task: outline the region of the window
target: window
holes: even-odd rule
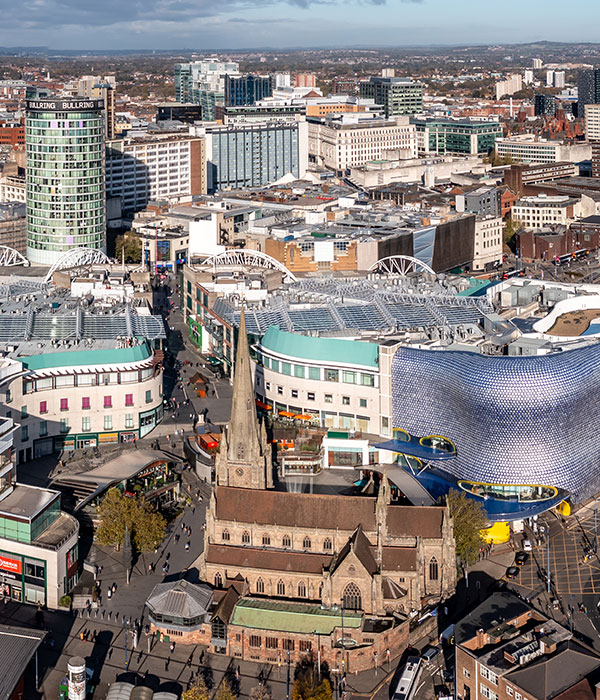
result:
[[[90,418],[91,417],[87,416],[82,418],[82,430],[83,432],[87,432],[91,430],[91,423]]]
[[[282,547],[287,548],[291,547],[291,538],[287,535],[285,535],[282,540]]]
[[[291,375],[291,363],[283,362],[281,364],[281,372],[286,375]]]
[[[323,546],[324,551],[328,552],[333,550],[332,549],[332,542],[330,538],[326,538],[324,541]]]
[[[274,372],[279,372],[279,361],[274,359],[272,359],[271,363],[271,367]]]
[[[68,419],[64,418],[60,418],[60,432],[63,433],[68,433],[69,431]]]
[[[230,541],[230,534],[228,530],[226,529],[222,531],[222,540],[225,541]]]
[[[298,398],[298,390],[292,388],[291,393],[292,398]]]
[[[515,700],[521,700],[521,693],[516,692],[515,695]]]
[[[304,582],[300,581],[298,584],[298,589],[297,587],[298,593],[298,597],[303,598],[307,597],[306,596],[306,586]]]
[[[82,410],[89,410],[91,407],[90,397],[82,397]]]
[[[321,371],[319,367],[308,367],[308,376],[310,380],[320,380],[321,378]]]
[[[104,418],[104,430],[112,430],[112,415],[105,415]]]
[[[365,386],[368,386],[373,387],[374,385],[374,375],[366,374],[361,374],[361,384]]]
[[[244,531],[242,535],[242,543],[245,544],[249,544],[250,542],[250,536],[248,531]]]
[[[262,638],[258,635],[251,634],[250,636],[249,634],[249,646],[252,647],[258,648],[261,646]]]
[[[151,403],[152,401],[152,394],[151,390],[147,390],[145,393],[145,402],[147,403]]]
[[[265,640],[265,645],[267,649],[277,649],[278,647],[278,639],[275,637],[266,637]]]
[[[360,399],[359,400],[359,404],[361,408],[367,408],[367,403],[368,405],[367,399],[362,398]]]
[[[513,689],[512,687],[507,685],[506,688],[506,693],[507,695],[512,697],[513,695]]]
[[[347,406],[350,405],[350,397],[346,396],[343,396],[342,399],[342,404]]]
[[[316,400],[315,399],[315,393],[313,392],[307,392],[307,400],[312,401]]]
[[[48,422],[45,420],[41,420],[39,423],[39,433],[40,437],[47,436],[48,434]]]
[[[260,594],[264,594],[264,583],[263,579],[259,577],[257,580],[256,585],[256,592]]]
[[[27,406],[22,406],[21,409],[21,416],[20,414],[21,419],[26,419],[28,416],[28,411]]]
[[[339,371],[335,369],[331,369],[327,368],[324,371],[324,377],[325,381],[329,381],[338,382],[339,380]]]
[[[133,400],[133,394],[126,394],[125,397],[125,406],[132,406],[134,405]]]
[[[333,403],[333,398],[332,394],[325,394],[324,397],[324,402],[327,403]]]
[[[5,398],[6,396],[5,401],[6,403],[10,403],[12,400],[12,394],[10,389],[7,389],[6,391]]]
[[[270,536],[265,534],[265,535],[262,536],[262,542],[263,546],[267,546],[270,545],[271,541],[270,540]]]
[[[348,383],[355,384],[356,382],[356,378],[357,376],[355,372],[344,370],[342,373],[342,380],[344,383]]]
[[[134,427],[134,418],[133,414],[129,413],[125,415],[125,428],[130,429]]]
[[[27,441],[29,438],[28,430],[28,426],[22,426],[21,429],[21,441]]]
[[[438,580],[438,565],[437,561],[435,557],[432,557],[429,564],[429,576],[430,580],[434,580],[434,581]]]
[[[282,642],[283,649],[287,651],[293,651],[295,646],[294,641],[295,640],[287,639],[283,639]]]
[[[310,549],[311,547],[311,541],[309,537],[307,536],[306,536],[303,541],[303,548],[306,549]]]
[[[493,672],[488,669],[484,666],[480,666],[480,675],[484,678],[488,680],[496,686],[498,682],[498,676]],[[520,696],[515,699],[520,700]]]
[[[243,461],[245,457],[245,447],[246,446],[241,443],[240,442],[237,446],[237,460],[239,461]]]
[[[66,398],[61,398],[60,401],[60,410],[63,411],[68,411],[69,409],[68,399]]]
[[[46,414],[48,411],[47,406],[47,402],[45,401],[41,401],[40,404],[40,409],[39,407],[40,414]]]
[[[217,572],[214,577],[214,585],[217,589],[222,587],[222,580],[221,573]]]
[[[467,668],[463,667],[463,673],[464,677],[469,678],[471,677],[470,671]]]
[[[488,700],[498,700],[498,695],[486,686],[484,684],[480,684],[480,691],[482,696]],[[520,694],[516,694],[518,700],[520,700]]]
[[[298,378],[305,378],[305,367],[302,365],[294,365],[294,376]]]
[[[105,395],[104,398],[104,404],[103,404],[105,409],[108,408],[112,408],[112,396],[108,395]]]
[[[284,582],[280,579],[277,584],[277,595],[282,596],[286,595],[285,594],[285,586]]]
[[[299,651],[307,653],[311,652],[312,648],[312,643],[309,641],[300,640],[299,643]]]
[[[278,385],[277,388],[277,392],[279,395],[283,395],[283,387]]]
[[[350,610],[358,610],[362,609],[362,602],[361,591],[355,583],[351,582],[344,589],[342,601],[343,607]]]

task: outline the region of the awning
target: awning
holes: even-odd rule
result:
[[[279,415],[283,417],[293,418],[295,415],[295,413],[288,411],[284,410],[280,410],[282,411],[279,411]]]
[[[257,399],[256,398],[255,402],[258,407],[264,410],[270,410],[272,409],[272,405],[268,404],[265,403]]]
[[[294,416],[295,419],[304,420],[312,420],[314,417],[310,415],[306,414],[298,414]]]

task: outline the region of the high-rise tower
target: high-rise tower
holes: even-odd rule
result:
[[[256,489],[273,488],[272,464],[270,447],[268,443],[264,424],[260,425],[257,418],[250,357],[246,329],[244,310],[242,306],[235,363],[233,396],[230,420],[215,461],[216,479],[217,485]]]
[[[27,101],[25,130],[26,154],[27,239],[27,257],[34,263],[51,264],[71,248],[83,247],[106,250],[104,105],[102,100],[58,97]]]

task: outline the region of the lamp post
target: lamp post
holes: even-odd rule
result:
[[[287,659],[286,682],[286,700],[289,700],[290,696],[290,651],[288,648],[287,653]]]
[[[123,621],[124,643],[125,668],[125,670],[127,670],[128,664],[127,641],[128,629],[128,620],[125,618]]]

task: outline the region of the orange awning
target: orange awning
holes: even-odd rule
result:
[[[304,420],[310,420],[314,417],[308,414],[298,414],[294,416],[295,419]]]
[[[255,402],[258,407],[264,410],[269,410],[273,407],[269,404],[267,404],[257,399],[256,398]]]
[[[292,412],[283,410],[280,410],[279,412],[279,416],[292,418],[296,415]]]

